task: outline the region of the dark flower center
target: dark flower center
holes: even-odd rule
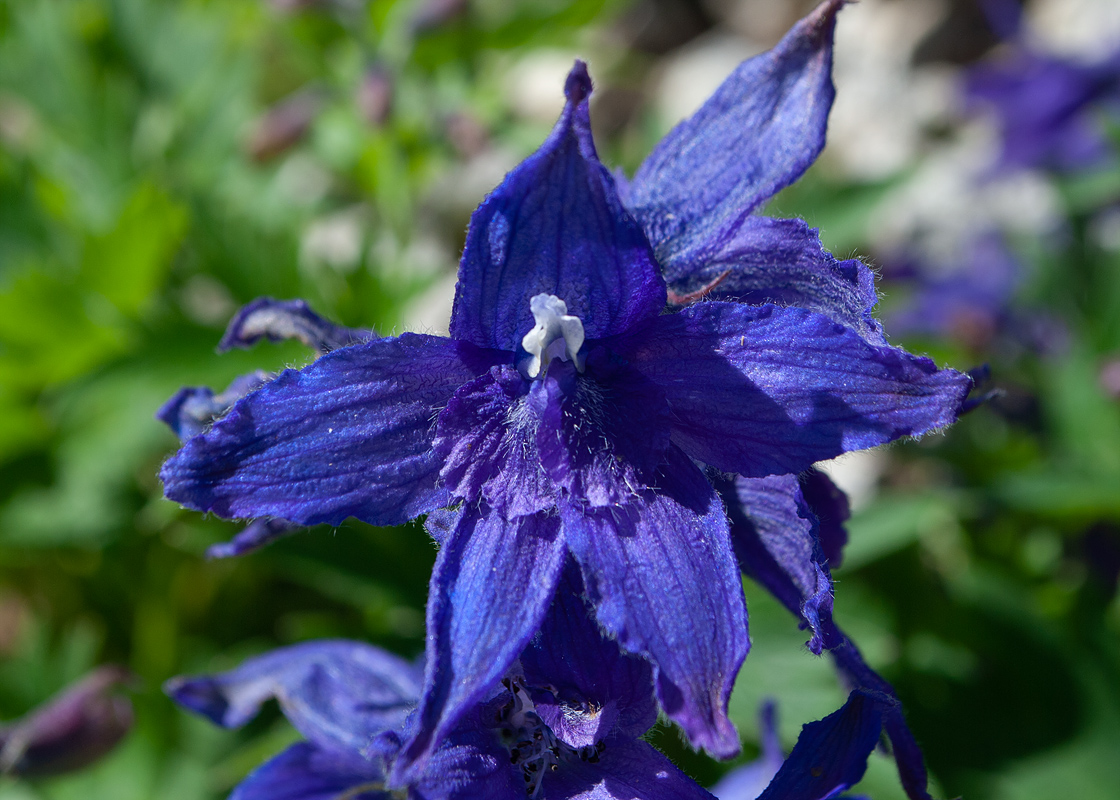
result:
[[[537,713],[529,692],[521,678],[502,680],[508,693],[495,715],[495,730],[500,740],[510,754],[510,764],[520,770],[527,796],[533,798],[537,796],[546,773],[558,771],[564,762],[581,761],[596,763],[605,748],[603,741],[581,748],[574,748],[559,739]]]

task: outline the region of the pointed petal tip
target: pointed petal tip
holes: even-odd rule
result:
[[[573,66],[566,79],[564,92],[569,103],[577,105],[585,101],[590,95],[593,89],[586,62],[580,59],[576,59]]]
[[[236,727],[237,723],[226,718],[229,708],[228,699],[214,681],[204,677],[175,676],[165,681],[162,687],[164,694],[181,706],[205,717],[221,727]]]
[[[742,747],[737,730],[731,720],[723,720],[723,724],[718,724],[718,729],[709,735],[692,737],[692,741],[714,758],[721,761],[731,760],[739,756],[742,751]]]
[[[805,26],[805,31],[809,36],[818,41],[826,37],[831,37],[833,27],[838,11],[852,0],[823,0],[802,22]]]

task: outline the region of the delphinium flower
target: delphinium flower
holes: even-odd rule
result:
[[[745,604],[723,503],[705,472],[760,477],[799,473],[820,459],[940,428],[954,420],[970,382],[968,377],[888,345],[870,311],[875,298],[870,271],[857,261],[840,262],[822,250],[817,234],[800,220],[777,220],[755,214],[763,202],[802,173],[819,153],[833,93],[830,76],[832,31],[842,0],[829,0],[794,28],[775,49],[741,65],[707,103],[663,140],[628,185],[601,166],[592,140],[588,108],[591,85],[585,65],[578,61],[565,82],[566,108],[543,146],[511,172],[471,217],[448,338],[409,333],[333,349],[302,370],[288,370],[240,400],[205,432],[190,438],[161,471],[168,498],[229,518],[270,518],[303,525],[338,524],[351,515],[374,525],[399,524],[424,513],[440,548],[429,591],[425,684],[410,739],[394,762],[395,783],[407,782],[506,672],[540,625],[568,557],[575,558],[599,624],[626,650],[651,662],[659,704],[697,746],[723,758],[739,751],[738,735],[727,716],[728,697],[749,645]]]
[[[252,772],[233,792],[230,800],[324,800],[328,798],[436,800],[520,800],[527,797],[549,800],[713,800],[711,796],[640,737],[658,718],[651,668],[645,659],[624,653],[598,629],[580,592],[578,569],[571,563],[541,628],[500,684],[462,716],[422,769],[405,785],[389,791],[388,777],[412,726],[423,680],[420,667],[365,643],[341,640],[306,642],[252,658],[228,673],[173,679],[165,688],[177,702],[225,727],[238,727],[252,718],[266,700],[276,697],[284,713],[304,738]],[[880,733],[875,697],[857,692],[839,712],[806,728],[787,762],[775,765],[767,800],[811,800],[827,797],[859,780]]]
[[[905,284],[911,293],[907,300],[895,307],[887,319],[888,328],[897,336],[918,335],[949,338],[975,352],[1000,352],[1007,357],[1023,350],[1043,354],[1060,352],[1068,336],[1059,321],[1040,309],[1018,308],[1016,294],[1026,276],[1026,267],[1012,251],[1004,236],[992,229],[976,235],[961,245],[959,258],[950,265],[938,265],[917,257],[904,258],[890,269],[891,279]]]
[[[579,575],[573,564],[566,581],[575,585],[559,591],[539,631],[501,683],[463,714],[422,770],[417,771],[406,787],[409,798],[486,798],[512,800],[528,797],[561,798],[707,798],[711,797],[641,738],[658,717],[649,662],[622,652],[616,643],[604,637],[591,619],[578,587]],[[409,716],[420,700],[422,668],[369,645],[349,640],[302,643],[251,659],[233,671],[212,677],[178,678],[168,683],[168,691],[179,703],[231,728],[245,723],[269,697],[276,697],[286,715],[305,738],[255,771],[231,796],[239,800],[308,800],[320,797],[389,797],[386,779],[416,718]]]
[[[1043,53],[1020,41],[1009,56],[1002,60],[975,66],[967,76],[966,93],[973,106],[990,108],[997,116],[1002,142],[1000,166],[1004,168],[1039,168],[1073,171],[1096,166],[1114,156],[1115,149],[1107,137],[1105,119],[1120,120],[1120,47],[1105,58],[1085,62]]]

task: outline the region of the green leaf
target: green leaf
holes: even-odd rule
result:
[[[957,526],[959,503],[952,497],[943,493],[883,496],[866,508],[854,514],[848,525],[849,541],[844,553],[843,570],[856,569],[900,550],[941,529]]]
[[[178,248],[186,228],[187,215],[184,209],[151,183],[144,182],[133,192],[112,229],[106,234],[91,238],[85,249],[82,265],[82,278],[90,288],[104,296],[125,316],[135,317],[163,283],[173,256]]]

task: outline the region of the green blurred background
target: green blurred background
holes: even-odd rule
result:
[[[239,373],[306,363],[312,356],[296,344],[216,355],[214,347],[234,309],[257,296],[304,297],[326,317],[386,333],[446,326],[457,257],[471,209],[546,133],[560,107],[563,76],[575,55],[588,59],[598,88],[591,111],[603,160],[631,171],[670,125],[693,108],[739,60],[768,47],[812,4],[790,0],[178,0],[0,0],[0,720],[19,716],[100,662],[122,662],[141,676],[135,730],[109,758],[78,774],[31,783],[0,777],[1,800],[89,798],[187,800],[221,797],[255,764],[296,738],[275,711],[239,732],[220,731],[175,709],[159,688],[172,674],[224,668],[268,647],[326,635],[362,638],[410,656],[423,649],[423,604],[435,549],[421,527],[312,529],[240,560],[205,561],[203,552],[238,529],[162,500],[156,470],[177,443],[152,415],[184,383],[222,387]],[[1120,375],[1120,170],[1110,167],[1075,177],[1039,176],[991,215],[1025,265],[1015,303],[1056,319],[1062,346],[1041,352],[987,336],[894,338],[957,369],[988,362],[1003,396],[941,435],[844,460],[833,469],[857,505],[844,567],[837,571],[837,619],[899,691],[943,797],[1014,798],[1120,798]],[[960,65],[986,56],[996,41],[971,2],[867,0],[842,12],[837,47],[838,102],[827,152],[801,183],[774,199],[770,213],[808,218],[835,252],[884,264],[901,244],[926,233],[946,237],[969,202],[991,205],[989,184],[952,178],[992,141],[956,101]],[[748,581],[753,647],[731,703],[749,759],[757,750],[756,710],[763,697],[778,697],[784,742],[844,701],[828,662],[809,654],[791,616]],[[705,784],[729,768],[687,751],[674,729],[660,725],[652,739]],[[877,755],[861,789],[879,800],[903,797],[889,760]],[[884,314],[908,295],[886,269]],[[1031,13],[1060,19],[1061,3],[1039,1]]]

